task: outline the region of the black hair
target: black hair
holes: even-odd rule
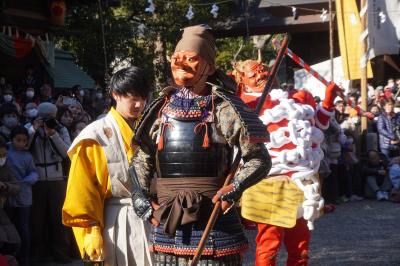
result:
[[[136,66],[132,66],[127,68],[122,69],[116,72],[112,77],[109,84],[110,92],[114,92],[118,94],[126,96],[129,93],[140,96],[146,100],[150,94],[151,90],[150,86],[146,77],[144,70]]]
[[[389,99],[383,99],[381,102],[382,106],[384,107],[386,104],[390,104],[394,105],[395,102],[394,101],[392,98],[387,98]]]
[[[28,131],[25,127],[21,126],[17,126],[13,128],[10,133],[10,138],[11,140],[14,139],[15,136],[20,135],[25,135],[29,140],[29,135]]]
[[[60,91],[57,95],[57,97],[61,96],[65,96],[72,97],[72,92],[69,90],[64,90]]]
[[[82,86],[78,84],[75,84],[77,85],[72,86],[72,91],[74,92],[82,88]]]
[[[335,105],[335,106],[339,104],[343,104],[346,105],[346,104],[343,100],[340,100],[336,101],[334,105]]]
[[[70,131],[73,132],[75,129],[76,131],[76,128],[79,123],[83,123],[87,125],[89,124],[81,120],[75,120],[71,125]]]
[[[72,116],[72,112],[69,108],[68,110],[68,107],[60,107],[62,108],[58,108],[57,112],[57,116],[56,116],[58,121],[60,121],[62,116],[66,113],[68,112],[71,113]]]
[[[377,105],[375,104],[371,104],[368,109],[370,112],[373,107],[377,107],[379,110],[380,112],[381,108]]]
[[[8,146],[6,142],[3,137],[0,136],[0,148],[6,148],[4,149],[8,150]]]
[[[4,103],[0,108],[0,118],[2,118],[5,116],[3,115],[15,113],[18,117],[19,115],[19,113],[17,108],[15,104],[13,103]]]

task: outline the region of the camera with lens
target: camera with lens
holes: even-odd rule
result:
[[[54,118],[45,118],[44,117],[43,122],[48,128],[52,129],[56,129],[60,126],[58,121]]]

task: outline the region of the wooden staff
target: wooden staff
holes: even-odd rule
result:
[[[273,82],[283,58],[284,58],[285,52],[290,40],[290,35],[286,34],[281,47],[279,51],[271,72],[268,79],[256,108],[256,113],[259,114],[264,102],[267,95],[271,89]],[[214,225],[216,220],[220,213],[221,209],[221,200],[215,203],[213,210],[207,224],[196,251],[190,266],[196,266],[201,256],[203,251],[210,232]],[[234,177],[239,164],[241,160],[241,155],[240,150],[236,155],[234,160],[232,164],[231,170],[232,170],[226,179],[223,186],[229,185]]]
[[[259,115],[266,98],[266,97],[269,93],[272,87],[274,80],[279,69],[279,67],[284,57],[285,53],[286,50],[289,44],[291,38],[289,34],[285,34],[285,36],[282,43],[273,66],[262,94],[260,97],[259,101],[255,110],[255,112]]]

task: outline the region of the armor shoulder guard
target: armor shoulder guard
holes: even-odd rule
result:
[[[153,100],[146,108],[143,112],[140,118],[140,119],[136,125],[134,131],[134,140],[135,142],[140,143],[141,135],[143,133],[143,129],[148,125],[149,121],[154,114],[158,112],[164,103],[165,99],[177,89],[173,87],[165,87],[160,93],[159,97]]]
[[[251,142],[265,142],[269,141],[269,134],[265,126],[259,118],[259,116],[250,108],[236,95],[228,91],[218,87],[213,87],[213,93],[220,98],[223,102],[227,102],[236,112],[245,130],[245,135],[248,136]]]

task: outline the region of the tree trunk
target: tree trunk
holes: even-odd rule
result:
[[[154,70],[155,86],[156,90],[159,91],[164,88],[167,84],[167,78],[169,74],[167,71],[168,67],[167,66],[168,63],[166,59],[166,51],[165,46],[166,48],[165,42],[162,38],[160,33],[158,33],[157,36],[156,40],[154,44],[154,53],[153,66]]]

